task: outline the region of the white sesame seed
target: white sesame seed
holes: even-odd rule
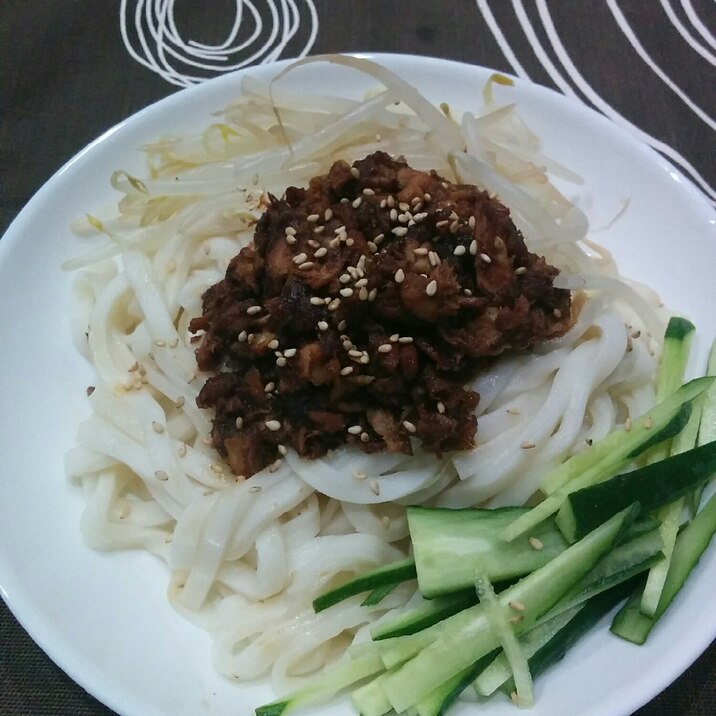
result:
[[[274,350],[278,349],[279,345],[279,341],[276,339],[272,339],[268,344],[268,348],[272,350]]]
[[[302,263],[306,261],[308,257],[306,253],[302,252],[293,257],[293,262],[297,265]]]
[[[349,204],[350,202],[350,200],[348,198],[344,197],[340,199],[340,204],[345,205]]]
[[[409,204],[405,203],[406,202],[402,202],[398,204],[400,211],[408,211],[410,208]]]
[[[527,272],[527,268],[525,267],[518,267],[514,272],[515,275],[522,275],[526,273]]]
[[[339,294],[340,292],[340,295],[347,298],[347,297],[351,297],[353,294],[353,289],[349,287],[345,287],[347,288],[340,289]]]
[[[360,176],[360,172],[358,168],[356,167],[352,167],[351,169],[351,173],[354,178],[359,178]]]
[[[362,278],[358,280],[354,284],[356,288],[360,288],[368,285],[368,281],[366,278]]]
[[[444,414],[445,412],[445,406],[443,402],[438,400],[437,405],[437,409],[440,414]]]
[[[284,351],[284,355],[286,358],[290,358],[295,356],[298,350],[294,348],[290,348]]]
[[[428,254],[428,258],[430,263],[433,267],[437,267],[441,262],[438,256],[435,252],[431,251]]]
[[[427,202],[431,201],[432,198],[431,194],[426,192],[423,196],[423,200]]]
[[[353,478],[357,480],[363,480],[367,478],[367,474],[365,472],[359,471],[354,471],[353,474]]]
[[[398,237],[404,237],[408,232],[408,228],[406,227],[395,227],[392,231],[393,234]]]
[[[398,269],[395,274],[394,277],[395,282],[400,284],[404,281],[405,277],[405,275],[403,269]]]
[[[354,368],[351,366],[347,366],[347,367],[342,368],[340,372],[340,375],[345,376],[349,375],[353,372]]]
[[[392,334],[389,339],[392,342],[396,342],[398,341],[400,337],[399,334],[395,333],[396,334]]]
[[[320,217],[320,215],[315,213],[308,215],[306,219],[309,222],[314,223],[318,221]]]
[[[265,385],[264,389],[264,393],[269,393],[275,390],[275,383],[273,382],[269,382]]]
[[[269,420],[265,422],[265,427],[269,430],[274,432],[277,431],[281,429],[281,423],[277,420]]]
[[[322,226],[316,226],[313,230],[314,234],[322,234],[325,230],[326,227],[321,225]]]
[[[384,344],[380,345],[377,349],[379,353],[383,353],[386,354],[391,352],[392,350],[392,345],[388,343],[389,344]]]
[[[441,228],[449,224],[450,223],[449,220],[442,220],[437,222],[436,223],[436,228]]]
[[[469,251],[471,255],[475,256],[477,253],[477,244],[476,240],[472,240],[469,247]]]
[[[156,421],[152,421],[152,427],[155,433],[160,434],[164,432],[164,426],[160,423]]]
[[[427,256],[429,251],[428,249],[423,247],[419,247],[419,248],[414,249],[413,253],[418,256]]]
[[[387,198],[387,205],[392,208],[395,204],[395,199],[392,195],[388,195]]]
[[[505,242],[504,241],[501,237],[498,236],[494,238],[494,243],[493,241],[494,246],[498,251],[502,250],[505,246]]]
[[[345,320],[341,320],[338,325],[338,330],[343,331],[346,329],[347,325],[347,321]]]
[[[241,429],[243,426],[243,422],[244,422],[243,418],[241,416],[237,417],[235,421],[235,425],[237,429]]]
[[[364,301],[368,300],[368,291],[366,287],[361,287],[359,293],[359,300]]]
[[[468,220],[468,225],[470,229],[475,229],[476,223],[475,217],[474,216],[470,216]]]
[[[521,410],[513,407],[511,408],[506,409],[506,413],[510,415],[516,416],[521,414]]]
[[[417,429],[416,427],[412,422],[405,420],[401,422],[403,426],[408,432],[412,433],[416,433]]]
[[[280,467],[282,463],[282,459],[278,458],[273,462],[269,468],[269,472],[272,473],[276,472]]]
[[[368,295],[368,301],[370,302],[374,301],[377,296],[378,292],[378,290],[376,286],[375,288],[371,289]]]
[[[283,356],[279,356],[276,360],[276,365],[279,367],[285,367],[287,363],[286,358]]]
[[[529,537],[528,541],[531,547],[534,549],[539,551],[539,550],[543,549],[544,545],[541,540],[535,537]]]
[[[411,337],[405,336],[403,336],[398,339],[398,343],[405,344],[409,344],[413,343],[414,339]]]
[[[366,432],[362,432],[360,436],[360,440],[365,443],[366,442],[368,442],[370,438],[369,434]]]
[[[452,253],[456,256],[461,256],[465,254],[466,252],[466,247],[463,245],[457,245]]]
[[[168,474],[164,471],[160,470],[156,470],[154,473],[155,478],[161,481],[167,481],[169,478]]]
[[[297,267],[301,270],[307,270],[312,268],[314,264],[310,261],[306,261]]]
[[[296,239],[294,236],[286,236],[286,242],[290,245],[291,245],[295,244],[297,240]]]
[[[345,241],[347,247],[352,247],[354,244],[355,243],[353,238],[347,238]]]
[[[328,252],[327,248],[323,247],[319,248],[315,251],[314,256],[316,258],[321,258],[327,254]]]
[[[317,324],[318,329],[321,331],[325,331],[327,330],[329,326],[327,322],[325,321],[319,321]]]
[[[409,213],[405,213],[403,214],[399,214],[397,218],[398,222],[403,223],[408,223],[411,219],[412,221],[412,215]]]
[[[553,314],[556,318],[560,318],[562,317],[562,313],[560,309],[556,308],[553,310]]]
[[[465,296],[469,297],[473,295],[471,290],[466,288],[463,291]]]
[[[437,292],[437,283],[435,280],[431,280],[426,287],[425,291],[428,296],[434,296]]]
[[[313,305],[323,305],[323,300],[321,297],[313,296],[310,299],[310,303]]]
[[[330,240],[328,246],[333,249],[337,248],[340,244],[340,240],[338,237],[334,237],[334,238]]]
[[[263,310],[261,306],[251,306],[246,310],[247,315],[255,315],[259,313]]]
[[[352,207],[356,209],[359,208],[362,203],[362,197],[357,197],[352,203]]]
[[[317,249],[320,247],[320,243],[314,239],[310,239],[307,243],[312,248]]]
[[[288,235],[295,236],[297,232],[295,228],[289,226],[285,228],[285,234]]]
[[[284,457],[287,453],[287,449],[283,444],[279,444],[277,447],[278,452]]]
[[[374,237],[373,241],[377,244],[379,244],[385,237],[384,233],[381,233]]]
[[[329,221],[333,216],[333,212],[331,208],[327,208],[324,213],[324,219],[325,221]]]
[[[359,435],[362,431],[362,427],[359,425],[352,425],[354,426],[350,426],[347,430],[348,433],[354,435]]]
[[[376,253],[378,250],[378,246],[373,242],[368,240],[367,244],[368,248],[372,253]]]
[[[179,396],[176,400],[174,405],[178,408],[182,408],[185,404],[185,397],[183,396]]]
[[[355,357],[359,358],[362,357],[363,353],[362,352],[355,349],[349,349],[349,354],[351,357]]]
[[[180,443],[177,450],[179,457],[183,457],[186,455],[187,451],[187,447],[186,443]]]
[[[166,345],[166,341],[162,339],[158,339],[154,341],[154,344],[158,347],[163,347]]]
[[[535,443],[533,442],[522,442],[521,444],[521,448],[524,449],[531,449],[536,447]]]
[[[490,264],[492,261],[491,257],[485,253],[480,253],[480,257],[485,263]]]
[[[338,298],[334,298],[336,299],[331,300],[327,307],[329,311],[333,312],[334,311],[338,309],[340,305],[340,299]]]
[[[369,483],[369,487],[372,492],[377,496],[380,495],[380,488],[379,483],[375,480],[371,480]]]
[[[398,213],[397,209],[392,208],[389,214],[389,217],[391,221],[396,221],[398,217]]]
[[[458,220],[454,220],[450,225],[449,231],[454,234],[458,231],[460,225]]]

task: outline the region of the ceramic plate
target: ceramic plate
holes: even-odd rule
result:
[[[92,381],[89,366],[76,354],[70,342],[67,313],[70,278],[58,267],[79,250],[67,226],[73,218],[114,200],[108,179],[113,169],[140,170],[140,145],[163,134],[185,131],[207,123],[210,112],[221,108],[240,92],[241,72],[180,92],[138,113],[91,144],[51,178],[20,214],[0,243],[0,409],[2,413],[0,485],[0,586],[4,599],[38,644],[75,680],[118,713],[135,716],[244,715],[273,696],[267,684],[236,684],[221,677],[213,670],[209,637],[172,610],[165,597],[168,575],[165,565],[144,553],[95,553],[82,544],[78,527],[83,498],[64,476],[63,455],[72,445],[77,425],[86,412],[85,387]],[[716,296],[716,217],[707,202],[669,163],[600,116],[552,91],[518,81],[513,90],[498,89],[515,97],[521,113],[542,137],[547,152],[585,177],[585,186],[573,191],[595,227],[606,226],[628,199],[628,208],[614,224],[594,236],[614,252],[624,274],[657,288],[666,305],[689,316],[699,330],[691,373],[702,370],[707,348],[714,336]],[[536,682],[535,716],[615,716],[631,713],[665,687],[707,647],[716,634],[716,610],[707,609],[716,579],[716,549],[706,554],[691,579],[645,647],[632,646],[608,634],[608,621],[580,642],[565,661]],[[436,59],[381,55],[374,57],[415,85],[434,102],[447,101],[457,108],[476,109],[489,70]],[[358,96],[375,83],[354,72],[322,63],[299,70],[303,88]],[[479,707],[479,712],[491,716],[516,713],[509,701],[497,699]],[[352,712],[346,701],[311,713],[346,716]],[[260,78],[274,75],[278,65],[248,70]],[[464,705],[453,710],[456,716],[477,712],[477,707]]]

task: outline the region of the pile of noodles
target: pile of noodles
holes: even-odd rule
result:
[[[404,556],[409,548],[403,504],[420,503],[455,506],[521,504],[533,494],[546,471],[650,406],[663,321],[655,295],[620,278],[609,255],[587,240],[586,216],[554,188],[552,177],[578,182],[580,178],[540,153],[539,139],[524,125],[514,104],[497,104],[491,94],[498,77],[488,82],[479,112],[454,119],[448,107],[434,108],[412,87],[373,62],[340,57],[316,59],[353,66],[381,83],[368,97],[345,98],[288,93],[277,77],[270,85],[245,77],[241,93],[199,136],[167,137],[145,147],[148,171],[141,179],[116,170],[110,183],[122,196],[115,210],[106,216],[89,214],[74,227],[89,249],[64,267],[76,271],[71,312],[74,341],[96,371],[95,389],[89,398],[93,414],[79,428],[77,445],[67,457],[67,473],[82,486],[86,502],[81,528],[88,544],[97,549],[143,549],[160,556],[170,569],[169,600],[180,611],[213,634],[215,666],[226,676],[248,680],[270,672],[278,689],[285,689],[293,677],[320,667],[339,656],[366,625],[416,599],[414,583],[400,586],[376,606],[362,607],[358,596],[315,616],[310,603],[321,592],[356,573]],[[480,396],[476,450],[447,456],[368,455],[347,449],[309,463],[289,453],[280,468],[239,482],[210,445],[211,415],[194,404],[206,376],[198,372],[187,325],[201,310],[202,292],[222,278],[230,259],[249,243],[267,191],[280,196],[288,185],[304,186],[339,157],[352,162],[378,149],[405,157],[412,166],[487,188],[507,204],[530,249],[560,268],[559,286],[572,289],[581,311],[570,332],[528,354],[506,354],[473,384]],[[374,479],[380,483],[380,495],[366,487]]]

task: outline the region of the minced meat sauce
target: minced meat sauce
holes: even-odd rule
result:
[[[203,295],[203,315],[191,321],[191,331],[202,334],[196,357],[200,370],[213,372],[197,398],[198,407],[215,409],[212,442],[237,475],[249,476],[274,463],[291,447],[302,457],[316,458],[349,442],[368,453],[383,451],[412,453],[411,440],[417,439],[425,450],[438,454],[472,448],[476,436],[478,394],[464,387],[495,356],[507,349],[526,349],[565,332],[571,321],[570,293],[552,286],[558,270],[528,250],[506,207],[475,186],[449,183],[434,172],[415,171],[404,161],[379,151],[352,165],[337,160],[326,175],[312,179],[308,189],[289,187],[282,198],[269,197],[268,207],[256,225],[254,242],[232,259],[224,278]]]

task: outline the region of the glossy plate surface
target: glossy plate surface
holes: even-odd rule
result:
[[[18,618],[53,660],[90,692],[119,713],[134,716],[242,715],[273,697],[268,686],[232,684],[213,671],[209,637],[172,610],[165,597],[168,574],[161,562],[144,553],[96,553],[83,546],[78,529],[83,498],[64,478],[63,457],[86,410],[85,391],[92,373],[70,344],[67,313],[70,278],[59,269],[62,261],[80,252],[68,228],[71,219],[114,200],[108,177],[114,169],[141,170],[138,146],[161,135],[198,128],[208,122],[209,113],[226,105],[239,92],[241,73],[182,91],[138,113],[90,145],[47,182],[22,212],[0,242],[0,408],[2,412],[0,486],[0,592]],[[519,82],[513,90],[498,88],[501,98],[512,93],[526,119],[541,136],[548,153],[585,177],[585,186],[572,191],[596,228],[607,225],[628,198],[629,206],[617,222],[594,237],[613,251],[624,274],[656,288],[666,305],[689,316],[699,329],[691,373],[702,372],[708,345],[714,336],[716,296],[716,217],[711,207],[672,166],[598,115],[547,89]],[[711,549],[646,647],[635,647],[609,635],[607,622],[577,645],[566,660],[537,681],[535,716],[613,716],[629,714],[664,688],[700,654],[716,636],[716,610],[707,609],[716,579],[716,549]],[[440,60],[377,54],[375,58],[421,89],[433,102],[446,101],[459,108],[476,109],[489,70]],[[321,63],[295,72],[303,88],[358,96],[375,83],[357,73]],[[497,698],[478,708],[488,716],[517,713],[508,700]],[[344,701],[310,713],[345,716],[353,712]],[[268,77],[276,73],[276,65],[249,70],[257,76]],[[475,706],[463,705],[453,710],[456,716],[478,713]]]

